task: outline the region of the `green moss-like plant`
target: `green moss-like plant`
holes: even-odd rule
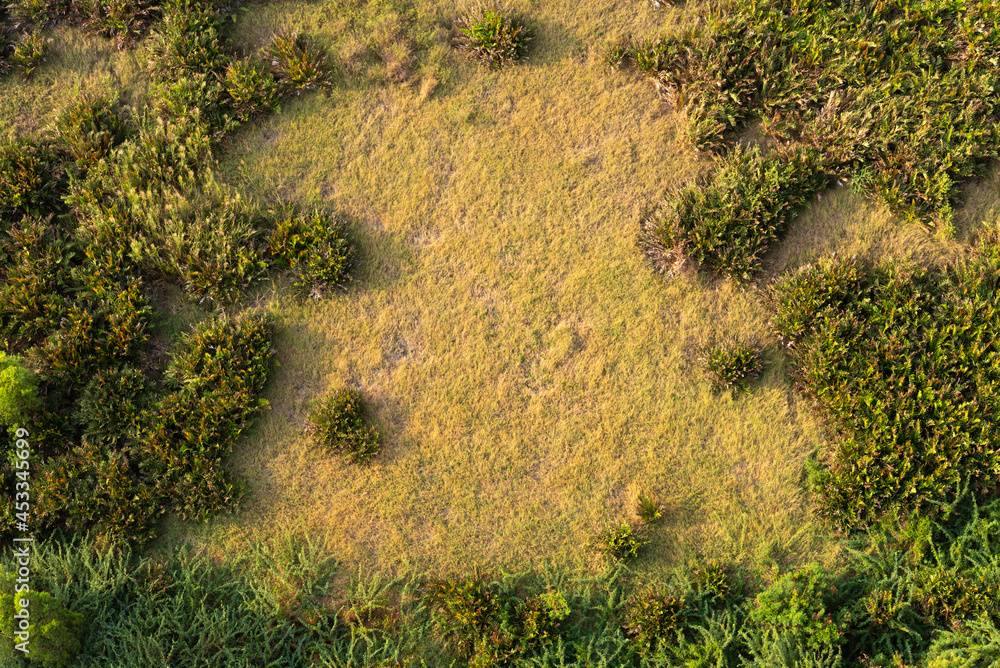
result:
[[[17,426],[24,422],[28,412],[38,405],[38,380],[34,373],[21,364],[20,358],[0,352],[0,426],[11,427]]]

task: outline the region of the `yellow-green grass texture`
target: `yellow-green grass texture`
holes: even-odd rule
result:
[[[653,11],[644,2],[521,3],[537,34],[527,63],[492,73],[451,53],[446,27],[457,12],[445,2],[423,2],[407,17],[385,3],[277,3],[251,6],[232,29],[233,40],[255,50],[280,26],[302,28],[329,49],[339,75],[330,93],[308,93],[284,105],[283,112],[241,130],[224,146],[222,174],[256,200],[322,206],[346,216],[360,248],[359,266],[351,286],[320,301],[293,301],[280,287],[260,297],[279,317],[276,363],[266,395],[272,406],[229,464],[251,487],[238,515],[202,527],[169,522],[166,537],[185,536],[224,552],[275,533],[307,530],[343,561],[368,569],[467,572],[473,567],[523,569],[546,563],[583,571],[598,566],[591,540],[605,525],[633,517],[636,495],[645,490],[665,503],[665,516],[638,568],[651,575],[695,557],[750,560],[787,565],[825,555],[822,526],[812,523],[802,474],[805,458],[824,443],[823,428],[789,379],[786,358],[767,330],[767,309],[755,291],[688,270],[669,282],[651,271],[635,246],[639,222],[666,190],[709,170],[711,161],[684,148],[680,119],[658,101],[650,84],[631,74],[609,72],[598,56],[600,40],[626,33],[651,34],[685,18],[685,10]],[[929,256],[953,252],[957,244],[896,223],[882,210],[843,188],[830,191],[799,219],[766,262],[764,279],[830,252]],[[133,54],[111,53],[78,66],[81,36],[60,28],[53,55],[31,84],[1,83],[26,101],[2,107],[3,121],[25,130],[76,89],[101,86],[112,75],[141,88],[143,47]],[[358,467],[320,450],[304,434],[311,401],[333,388],[358,387],[370,401],[385,447],[372,465]],[[695,360],[698,346],[730,332],[757,337],[767,344],[768,368],[751,395],[713,395]],[[966,241],[977,217],[995,215],[996,184],[977,185],[956,228]]]

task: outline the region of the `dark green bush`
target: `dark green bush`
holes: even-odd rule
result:
[[[293,285],[297,288],[309,291],[312,296],[319,297],[325,288],[343,285],[349,278],[349,271],[353,262],[353,250],[347,237],[345,224],[333,217],[318,210],[307,214],[299,214],[289,211],[278,218],[270,238],[270,253],[276,264],[291,269],[294,279]]]
[[[50,145],[27,138],[20,138],[12,140],[0,140],[0,232],[4,231],[17,222],[26,214],[44,218],[51,214],[63,211],[61,196],[65,193],[67,184],[65,170],[59,157]]]
[[[658,210],[643,224],[642,245],[647,256],[661,273],[674,274],[688,257],[725,276],[739,280],[748,280],[759,266],[761,256],[785,230],[788,224],[801,208],[826,186],[828,178],[821,155],[813,149],[779,149],[768,154],[755,146],[747,149],[735,149],[723,162],[710,184],[689,186],[673,191]]]
[[[700,351],[699,363],[710,380],[714,391],[734,390],[740,392],[749,392],[748,382],[758,378],[764,365],[764,361],[760,347],[755,343],[732,335],[717,343],[705,347]]]
[[[128,120],[118,101],[108,96],[84,95],[62,110],[57,118],[55,128],[62,142],[80,165],[85,167],[93,164],[106,157],[113,148],[119,145],[128,137],[130,129]]]
[[[627,562],[636,559],[639,552],[648,542],[641,529],[637,529],[627,522],[622,521],[620,524],[611,526],[599,533],[596,540],[597,549],[610,561]]]
[[[640,653],[648,654],[665,645],[678,643],[684,622],[685,602],[683,598],[658,589],[651,588],[633,595],[625,608],[623,627],[626,633],[639,649]]]
[[[74,418],[81,424],[83,437],[86,441],[114,446],[130,438],[135,438],[139,431],[140,417],[150,386],[142,372],[132,367],[107,367],[98,370],[83,389]]]
[[[367,462],[377,454],[380,448],[381,436],[374,426],[367,424],[365,416],[366,411],[359,392],[352,389],[344,389],[330,394],[318,401],[311,412],[309,418],[310,425],[309,430],[313,436],[324,448],[341,454],[353,461],[359,463]]]
[[[495,6],[479,5],[456,22],[460,35],[456,45],[487,65],[492,69],[497,69],[524,58],[531,38],[530,31],[520,17]]]
[[[771,293],[776,309],[774,326],[793,348],[804,387],[815,396],[828,424],[842,437],[822,456],[811,482],[819,493],[819,511],[844,529],[862,529],[894,507],[939,516],[968,489],[981,500],[992,494],[1000,467],[1000,454],[992,425],[991,409],[1000,394],[1000,362],[989,352],[1000,338],[1000,318],[995,299],[998,271],[987,263],[961,264],[928,270],[891,262],[878,266],[854,260],[825,261],[776,283]]]
[[[3,281],[0,285],[0,335],[8,349],[23,350],[43,340],[50,332],[58,327],[65,313],[74,283],[71,274],[78,252],[74,244],[66,240],[59,230],[30,219],[25,219],[10,232],[11,249],[6,271],[0,269]]]
[[[275,34],[265,51],[270,60],[271,71],[278,81],[284,92],[298,94],[302,91],[328,87],[331,83],[331,73],[326,61],[327,57],[323,49],[307,36],[288,28]]]

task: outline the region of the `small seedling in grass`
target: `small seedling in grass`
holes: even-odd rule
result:
[[[649,495],[645,493],[640,493],[637,499],[636,506],[636,513],[639,518],[644,524],[649,525],[658,524],[662,518],[663,509],[662,505]]]

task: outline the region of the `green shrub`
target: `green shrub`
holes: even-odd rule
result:
[[[694,583],[699,593],[717,602],[728,602],[735,593],[735,588],[732,580],[733,578],[729,568],[715,560],[700,565],[694,569],[692,574]]]
[[[85,619],[83,615],[66,608],[60,600],[45,591],[14,592],[15,577],[13,572],[0,572],[0,654],[0,658],[10,661],[16,656],[25,656],[13,646],[24,639],[15,635],[20,629],[19,620],[15,620],[15,611],[24,606],[29,612],[29,622],[26,628],[30,661],[52,668],[69,665],[81,651]]]
[[[132,367],[110,368],[100,368],[84,388],[79,399],[75,417],[82,427],[83,437],[86,441],[114,446],[130,438],[135,438],[139,430],[139,420],[149,387],[147,380],[139,370]]]
[[[365,408],[358,390],[344,389],[330,394],[318,401],[309,415],[310,432],[320,445],[327,449],[341,454],[353,461],[359,463],[367,462],[379,452],[381,436],[374,426],[368,425],[365,418]]]
[[[164,374],[164,381],[170,388],[192,392],[203,391],[221,391],[232,394],[245,393],[249,395],[258,395],[266,383],[270,359],[273,353],[270,341],[272,324],[265,315],[246,314],[236,318],[222,317],[201,323],[183,337]]]
[[[992,430],[990,409],[1000,392],[1000,362],[987,353],[1000,337],[1000,320],[994,295],[998,279],[996,269],[979,263],[927,269],[892,262],[877,266],[854,260],[827,261],[792,275],[774,285],[771,294],[777,310],[773,325],[792,347],[803,385],[817,400],[827,422],[841,437],[821,458],[811,477],[818,496],[818,511],[844,529],[863,529],[894,508],[940,516],[968,490],[981,500],[991,494],[1000,468],[1000,456]]]
[[[12,140],[0,140],[0,233],[27,214],[43,218],[54,212],[61,212],[63,208],[61,198],[66,189],[66,174],[59,157],[50,145],[27,138],[20,138]]]
[[[19,426],[23,423],[26,413],[36,407],[39,401],[38,396],[38,380],[34,373],[24,367],[18,357],[0,352],[0,426],[9,427]]]
[[[89,166],[106,157],[113,148],[121,144],[129,135],[130,127],[123,110],[114,98],[107,96],[83,95],[60,112],[55,123],[56,130],[62,142],[77,161],[78,165]]]
[[[83,19],[83,24],[90,30],[104,37],[111,39],[118,49],[131,48],[145,33],[149,27],[158,18],[160,10],[158,3],[154,0],[76,0],[76,5]]]
[[[756,343],[733,336],[728,336],[718,343],[703,348],[700,353],[699,362],[711,382],[714,391],[734,390],[740,392],[750,392],[747,383],[759,377],[764,361],[760,347]]]
[[[660,208],[643,225],[641,244],[646,255],[660,273],[674,274],[688,257],[731,279],[748,280],[759,267],[761,257],[773,242],[783,234],[789,222],[828,182],[821,155],[813,149],[780,149],[768,154],[755,146],[747,149],[736,149],[725,159],[709,185],[688,186],[671,192]]]
[[[494,624],[504,605],[502,594],[497,584],[476,579],[438,581],[431,584],[427,596],[430,601],[440,612],[439,625],[444,631],[448,645],[456,652],[468,658],[473,656],[480,640]]]
[[[681,635],[684,620],[685,604],[683,597],[670,594],[658,589],[651,588],[633,595],[625,608],[623,629],[642,654],[652,653],[658,648],[670,644],[676,644]]]
[[[21,40],[15,45],[10,60],[13,65],[21,69],[25,78],[29,78],[45,58],[51,39],[46,38],[37,30],[22,36]]]
[[[226,91],[237,120],[241,122],[245,122],[266,111],[279,111],[279,87],[273,76],[256,59],[248,58],[234,60],[227,65],[225,76]]]
[[[597,537],[597,548],[609,561],[627,562],[636,558],[641,550],[648,542],[642,531],[623,521],[619,525],[611,526],[599,533]]]
[[[289,29],[284,29],[273,36],[265,54],[270,58],[271,71],[285,92],[298,94],[302,91],[328,87],[331,83],[331,75],[324,50],[305,35]]]
[[[653,525],[658,523],[662,520],[663,510],[663,506],[651,496],[645,493],[640,493],[637,498],[636,505],[636,514],[641,521],[646,525]]]
[[[525,57],[531,37],[529,30],[520,17],[495,6],[480,5],[474,8],[457,22],[460,36],[456,43],[459,48],[466,50],[475,58],[485,63],[492,69],[497,69],[517,61]]]
[[[291,269],[294,279],[293,285],[297,288],[309,291],[312,296],[319,297],[325,288],[343,285],[349,278],[349,271],[353,262],[353,250],[348,240],[344,223],[320,211],[314,211],[308,214],[297,214],[290,211],[278,218],[270,238],[270,253],[276,264]]]
[[[836,589],[829,575],[818,565],[814,564],[784,576],[758,595],[754,600],[748,616],[748,624],[755,628],[778,633],[798,644],[814,650],[837,649],[844,641],[846,628],[842,613],[828,609],[831,598],[835,597]]]
[[[8,348],[23,350],[39,342],[59,326],[65,313],[74,283],[71,274],[78,252],[74,245],[65,239],[58,230],[32,219],[26,219],[11,231],[8,266],[2,274],[3,281],[0,285],[0,335]]]

